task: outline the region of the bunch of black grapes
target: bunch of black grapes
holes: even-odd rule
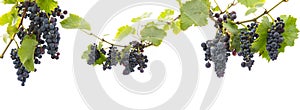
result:
[[[68,12],[66,11],[62,11],[59,6],[52,11],[51,13],[47,13],[39,8],[35,1],[29,2],[31,1],[26,1],[24,2],[20,2],[16,8],[18,9],[18,16],[25,20],[22,21],[25,22],[29,22],[29,26],[25,28],[24,25],[22,25],[16,35],[17,35],[20,40],[20,44],[22,44],[24,37],[28,35],[28,36],[32,36],[34,35],[39,44],[36,47],[34,55],[34,63],[36,64],[40,64],[41,62],[40,60],[45,53],[49,54],[50,55],[52,59],[59,59],[60,54],[58,51],[59,42],[61,38],[60,36],[59,29],[57,26],[57,18],[63,19],[64,17]],[[30,78],[29,77],[30,70],[29,72],[20,61],[19,57],[17,53],[18,49],[12,49],[11,52],[11,56],[12,60],[14,60],[15,67],[17,70],[18,80],[22,82],[22,86],[24,86],[26,81],[26,78]]]
[[[131,50],[124,53],[124,58],[120,60],[122,61],[119,63],[125,67],[125,68],[123,72],[124,75],[129,75],[130,73],[136,71],[134,70],[137,66],[137,68],[141,73],[144,73],[144,69],[147,68],[148,58],[147,56],[143,54],[145,46],[145,44],[139,43],[141,42],[133,41],[129,44],[133,47],[130,49]]]
[[[254,57],[254,52],[251,51],[251,48],[252,44],[259,36],[256,32],[256,27],[257,29],[258,25],[257,23],[252,23],[249,25],[247,25],[248,30],[242,30],[240,36],[240,43],[241,43],[240,47],[241,49],[239,53],[238,54],[239,56],[243,56],[243,60],[244,60],[241,64],[242,67],[248,67],[249,71],[250,71],[255,61],[251,59]]]
[[[125,48],[121,51],[119,51],[117,47],[112,45],[112,46],[107,49],[109,49],[107,53],[104,48],[101,48],[99,51],[96,44],[92,45],[90,48],[91,50],[88,56],[89,56],[89,60],[88,58],[87,62],[89,65],[93,65],[100,57],[100,53],[101,54],[105,55],[106,59],[104,63],[102,64],[103,66],[103,71],[112,69],[113,66],[117,66],[117,64],[123,65],[126,68],[122,71],[124,75],[128,75],[132,72],[134,72],[136,68],[140,71],[139,72],[143,73],[145,68],[147,68],[148,58],[147,56],[142,53],[144,53],[144,49],[146,46],[146,45],[140,42],[136,41],[133,41],[129,43],[130,47],[130,49]]]
[[[284,41],[284,37],[283,39],[282,33],[284,33],[285,29],[284,31],[285,24],[283,20],[279,17],[278,17],[276,21],[275,19],[275,23],[272,27],[268,32],[268,35],[266,48],[270,57],[272,61],[277,60],[277,59],[279,52],[278,50],[281,48],[281,43],[285,42]]]
[[[234,21],[237,17],[237,15],[235,11],[231,11],[233,12],[221,14],[219,13],[215,13],[212,15],[216,18],[216,22],[215,27],[221,29],[223,28],[223,22],[227,23],[229,19],[230,20]]]
[[[227,60],[228,62],[228,57],[230,56],[229,49],[229,44],[227,44],[227,43],[229,39],[225,37],[229,37],[226,33],[225,36],[221,30],[218,30],[214,39],[213,40],[209,40],[204,43],[201,44],[202,47],[205,52],[205,61],[207,61],[208,62],[204,65],[208,68],[212,67],[210,61],[214,63],[215,67],[214,70],[215,70],[218,77],[224,77],[226,66]]]

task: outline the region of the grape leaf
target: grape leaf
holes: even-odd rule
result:
[[[16,4],[17,2],[17,0],[3,0],[3,3],[6,4]]]
[[[103,46],[103,42],[101,42],[103,41],[99,42],[97,49],[98,47],[98,51],[99,49],[100,51]]]
[[[220,7],[218,6],[215,7],[211,10],[215,11],[213,12],[220,11]]]
[[[133,27],[126,25],[127,26],[123,26],[119,28],[117,34],[116,32],[115,40],[121,40],[127,36],[131,34],[134,34],[136,31],[137,30]]]
[[[259,24],[257,29],[256,32],[257,34],[258,32],[259,36],[254,42],[252,45],[252,51],[256,53],[257,52],[259,52],[260,55],[268,61],[270,61],[270,57],[269,57],[267,49],[266,51],[267,40],[268,34],[268,30],[272,27],[272,23],[269,21],[268,17],[264,16],[261,23]]]
[[[260,6],[265,3],[265,0],[238,0],[238,2],[242,4],[243,5],[244,5],[249,8],[256,7],[256,5],[259,5]]]
[[[46,13],[51,13],[51,11],[53,11],[56,7],[57,9],[58,5],[57,1],[53,0],[36,0],[37,5],[41,8],[40,9],[44,10]]]
[[[101,52],[100,57],[99,59],[94,62],[96,63],[92,66],[101,65],[107,60],[105,59],[107,59],[104,54],[103,55]]]
[[[6,45],[9,38],[9,35],[8,34],[4,34],[0,37],[4,37],[3,38],[4,43],[6,43]]]
[[[175,34],[179,34],[181,31],[180,25],[180,21],[176,21],[178,22],[172,22],[171,27],[173,30],[174,35]]]
[[[106,58],[104,54],[102,53],[101,53],[100,49],[101,51],[101,49],[103,46],[103,42],[99,42],[97,50],[98,49],[100,51],[100,57],[100,58],[96,60],[94,66],[98,65],[102,65],[106,60]]]
[[[257,8],[263,7],[264,6],[264,2],[259,2],[261,3],[258,3],[254,6]]]
[[[237,51],[241,50],[240,49],[240,39],[239,34],[240,32],[238,28],[237,24],[236,24],[232,21],[229,20],[227,23],[223,23],[224,28],[226,28],[230,36],[230,46],[231,44],[230,48],[231,50],[235,49]]]
[[[11,23],[14,25],[18,18],[18,10],[16,9],[16,5],[14,5],[9,12],[6,13],[1,16],[0,17],[0,26],[2,26],[6,24]]]
[[[146,12],[142,14],[142,15],[135,18],[132,18],[131,22],[133,22],[133,23],[141,21],[143,19],[148,18],[153,14],[150,12]]]
[[[7,27],[7,34],[8,32],[9,36],[13,36],[14,34],[18,32],[18,27],[16,23],[16,25],[12,25],[10,22],[9,25]]]
[[[182,5],[182,1],[180,0],[176,0],[181,8]]]
[[[194,25],[195,26],[204,26],[208,24],[208,20],[207,19],[209,16],[210,3],[209,0],[190,0],[192,1],[188,1],[184,4],[182,6],[180,9],[181,15],[180,19],[181,23],[181,25],[180,25],[182,30],[187,30],[190,26]]]
[[[296,38],[297,40],[299,31],[297,28],[296,24],[297,18],[295,18],[289,15],[290,16],[284,15],[283,15],[279,17],[283,19],[285,23],[285,27],[284,28],[285,32],[281,35],[284,37],[284,41],[281,45],[281,49],[280,47],[279,52],[283,52],[285,51],[285,47],[288,46],[294,46],[294,42]]]
[[[34,39],[32,38],[35,38],[35,35],[30,36],[26,35],[23,40],[22,43],[21,47],[18,50],[18,55],[20,58],[20,60],[24,66],[28,71],[33,71],[35,70],[34,65],[34,54],[36,47],[36,45],[39,43]]]
[[[165,24],[163,28],[164,31],[166,31],[170,30],[170,25],[169,24]]]
[[[91,30],[91,27],[89,23],[85,20],[77,15],[73,14],[70,14],[70,16],[62,21],[60,22],[63,28],[68,29],[80,29]]]
[[[142,40],[146,40],[152,43],[153,43],[154,46],[159,46],[162,42],[163,38],[168,34],[162,29],[157,28],[159,27],[153,26],[146,26],[141,32]]]
[[[88,45],[88,48],[87,46],[88,50],[84,51],[81,57],[83,59],[84,59],[88,61],[89,57],[88,55],[89,55],[91,51],[91,47],[92,45],[93,44]]]
[[[247,10],[245,14],[246,17],[248,15],[254,13],[257,11],[257,8],[251,8]]]
[[[158,20],[167,20],[172,19],[171,16],[174,15],[174,10],[170,9],[166,9],[162,12],[161,13],[158,17]]]
[[[1,16],[0,17],[0,26],[2,26],[6,24],[11,22],[12,21],[11,14],[9,11],[8,13],[6,13]]]

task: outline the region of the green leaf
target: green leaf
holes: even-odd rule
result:
[[[20,58],[20,60],[24,66],[28,71],[33,71],[35,70],[34,65],[34,54],[36,47],[36,46],[38,43],[34,38],[36,37],[34,36],[35,35],[31,36],[30,36],[26,35],[22,42],[22,44],[20,48],[18,50],[18,55]]]
[[[123,26],[119,28],[117,33],[116,34],[115,39],[117,40],[121,40],[127,36],[131,34],[134,34],[136,31],[137,30],[133,27],[126,25],[127,26]]]
[[[180,25],[182,30],[186,30],[191,26],[204,26],[208,24],[208,20],[207,19],[209,16],[210,4],[209,0],[190,0],[192,1],[188,1],[184,4],[182,6],[180,9],[181,15],[180,19],[181,23],[181,25]]]
[[[170,30],[170,25],[169,24],[165,24],[163,28],[164,31],[166,31]]]
[[[98,51],[99,49],[100,51],[103,46],[103,42],[101,42],[103,41],[99,42],[97,49],[98,47]]]
[[[101,52],[100,57],[97,61],[96,59],[94,66],[98,65],[102,65],[106,60],[107,59],[104,54],[102,54]]]
[[[63,28],[68,29],[80,29],[91,30],[91,27],[89,23],[85,20],[77,15],[73,14],[70,14],[70,16],[62,21],[60,22]]]
[[[6,45],[9,38],[10,38],[8,34],[4,34],[1,36],[3,39],[4,43],[6,43]]]
[[[260,55],[268,61],[270,61],[270,57],[269,57],[267,49],[266,51],[267,40],[268,34],[268,30],[272,27],[272,23],[269,21],[268,17],[264,16],[261,23],[259,24],[257,29],[256,32],[257,34],[258,32],[259,36],[252,45],[252,51],[256,53],[257,52],[259,52]]]
[[[105,37],[111,35],[109,34],[104,34],[103,36]]]
[[[143,19],[148,18],[153,14],[150,12],[146,12],[142,14],[142,15],[135,18],[132,18],[131,22],[133,22],[133,23],[141,21]]]
[[[265,3],[265,0],[238,0],[238,2],[242,4],[243,5],[244,5],[249,8],[256,7],[256,5],[260,5],[259,6]]]
[[[288,46],[294,46],[294,42],[298,37],[299,30],[297,28],[296,24],[297,18],[292,17],[291,15],[287,16],[288,15],[283,15],[279,17],[283,19],[285,23],[285,27],[284,28],[285,32],[281,35],[284,37],[284,41],[281,45],[281,49],[280,47],[279,52],[283,52],[285,51],[285,47]]]
[[[6,24],[11,22],[12,21],[11,14],[10,12],[3,14],[0,18],[0,26],[2,26]]]
[[[220,7],[218,6],[215,7],[211,10],[215,11],[213,12],[220,11]]]
[[[158,20],[166,20],[173,19],[170,17],[174,15],[174,10],[170,9],[166,9],[162,12],[161,13],[158,17]]]
[[[234,50],[239,51],[240,49],[240,39],[239,35],[240,31],[238,28],[237,24],[236,24],[232,21],[229,20],[227,23],[223,23],[224,28],[226,28],[229,34],[231,39],[230,40],[230,46],[231,44],[230,48],[231,50],[236,49]]]
[[[7,27],[7,34],[8,32],[9,36],[13,36],[14,34],[18,32],[18,26],[17,25],[13,25],[10,23]]]
[[[248,15],[254,13],[257,11],[257,8],[251,8],[247,10],[245,14],[246,17]]]
[[[16,14],[18,14],[18,10],[16,9],[16,5],[12,7],[10,11],[6,13],[1,16],[0,17],[0,26],[2,26],[6,24],[10,24],[9,23],[15,24],[16,20],[18,19],[18,15]]]
[[[17,0],[3,0],[3,3],[6,4],[16,4],[17,2]]]
[[[84,51],[81,57],[81,58],[86,60],[87,62],[89,58],[88,54],[89,55],[91,51],[91,48],[92,44],[90,44],[89,46],[88,44],[88,48],[87,46],[88,50]]]
[[[180,0],[176,0],[178,3],[181,8],[182,6],[182,1]]]
[[[50,12],[54,10],[54,9],[58,7],[58,5],[57,1],[53,0],[36,0],[37,5],[39,6],[41,10],[43,10],[47,13],[52,13]]]
[[[257,8],[263,7],[264,6],[264,2],[259,2],[261,3],[258,3],[254,6]]]
[[[142,40],[146,40],[153,43],[154,46],[159,46],[162,42],[163,38],[168,34],[162,29],[157,28],[159,27],[151,26],[146,26],[141,32]]]
[[[4,15],[0,16],[0,26],[2,26],[6,24],[11,22],[12,21],[11,14],[10,12],[6,13]]]
[[[177,35],[178,34],[181,32],[180,23],[180,21],[176,21],[178,22],[172,22],[171,27],[173,29],[173,33]]]

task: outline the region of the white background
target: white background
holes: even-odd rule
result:
[[[281,110],[285,109],[290,110],[299,110],[300,107],[297,105],[300,99],[300,90],[298,85],[300,84],[298,69],[300,60],[299,58],[300,54],[299,40],[296,40],[294,48],[287,47],[285,53],[279,55],[279,60],[274,62],[268,62],[257,57],[252,71],[249,73],[246,69],[240,68],[240,63],[242,59],[237,57],[231,57],[227,65],[226,76],[222,90],[217,100],[210,110],[270,110]],[[16,75],[12,62],[9,57],[9,50],[4,59],[0,59],[0,110],[13,110],[17,109],[30,110],[37,110],[41,109],[46,110],[63,110],[67,109],[80,110],[88,110],[87,106],[81,98],[76,86],[74,78],[72,66],[73,61],[73,46],[77,30],[62,30],[61,32],[63,37],[60,44],[61,58],[57,61],[53,61],[47,58],[43,58],[42,64],[37,66],[38,72],[31,74],[30,78],[27,82],[25,87],[21,87]],[[84,16],[88,11],[98,0],[81,1],[79,0],[75,0],[69,1],[65,0],[63,1],[59,1],[61,7],[73,13]],[[299,1],[295,0],[290,0],[289,2],[281,5],[271,13],[275,17],[284,14],[291,14],[300,19],[299,13],[297,13]],[[197,51],[201,74],[202,73],[208,73],[202,76],[209,79],[211,70],[204,68],[203,55],[203,51]],[[199,46],[199,43],[203,42],[204,38],[195,38],[200,36],[196,34],[192,35],[188,34],[194,46]],[[192,110],[198,109],[200,99],[195,98],[187,109]],[[247,10],[240,6],[232,10],[237,10],[238,14],[238,20],[247,19],[240,16]],[[280,0],[267,0],[265,7],[268,9]],[[0,13],[1,15],[10,9],[10,6],[1,5]],[[226,2],[232,2],[229,0],[218,0],[223,10],[226,6]],[[203,97],[201,93],[206,92],[198,89],[196,96]],[[0,50],[4,49],[5,45],[0,38]],[[0,27],[1,36],[6,28]],[[204,86],[208,83],[203,82],[199,87]],[[158,52],[154,52],[150,54],[161,54]],[[196,49],[200,49],[199,47],[195,47]],[[138,15],[128,16],[133,17]],[[134,14],[139,12],[138,10]],[[256,14],[260,14],[261,11]]]

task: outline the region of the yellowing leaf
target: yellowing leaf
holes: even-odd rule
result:
[[[127,36],[131,34],[134,34],[136,30],[135,28],[127,25],[125,26],[123,26],[119,28],[117,33],[115,37],[116,40],[121,40]]]
[[[247,7],[252,8],[253,7],[260,6],[265,3],[265,0],[238,0],[238,2],[246,6]]]
[[[53,0],[36,0],[37,5],[41,8],[39,9],[45,10],[46,13],[51,13],[51,11],[53,11],[58,5],[57,1]]]

